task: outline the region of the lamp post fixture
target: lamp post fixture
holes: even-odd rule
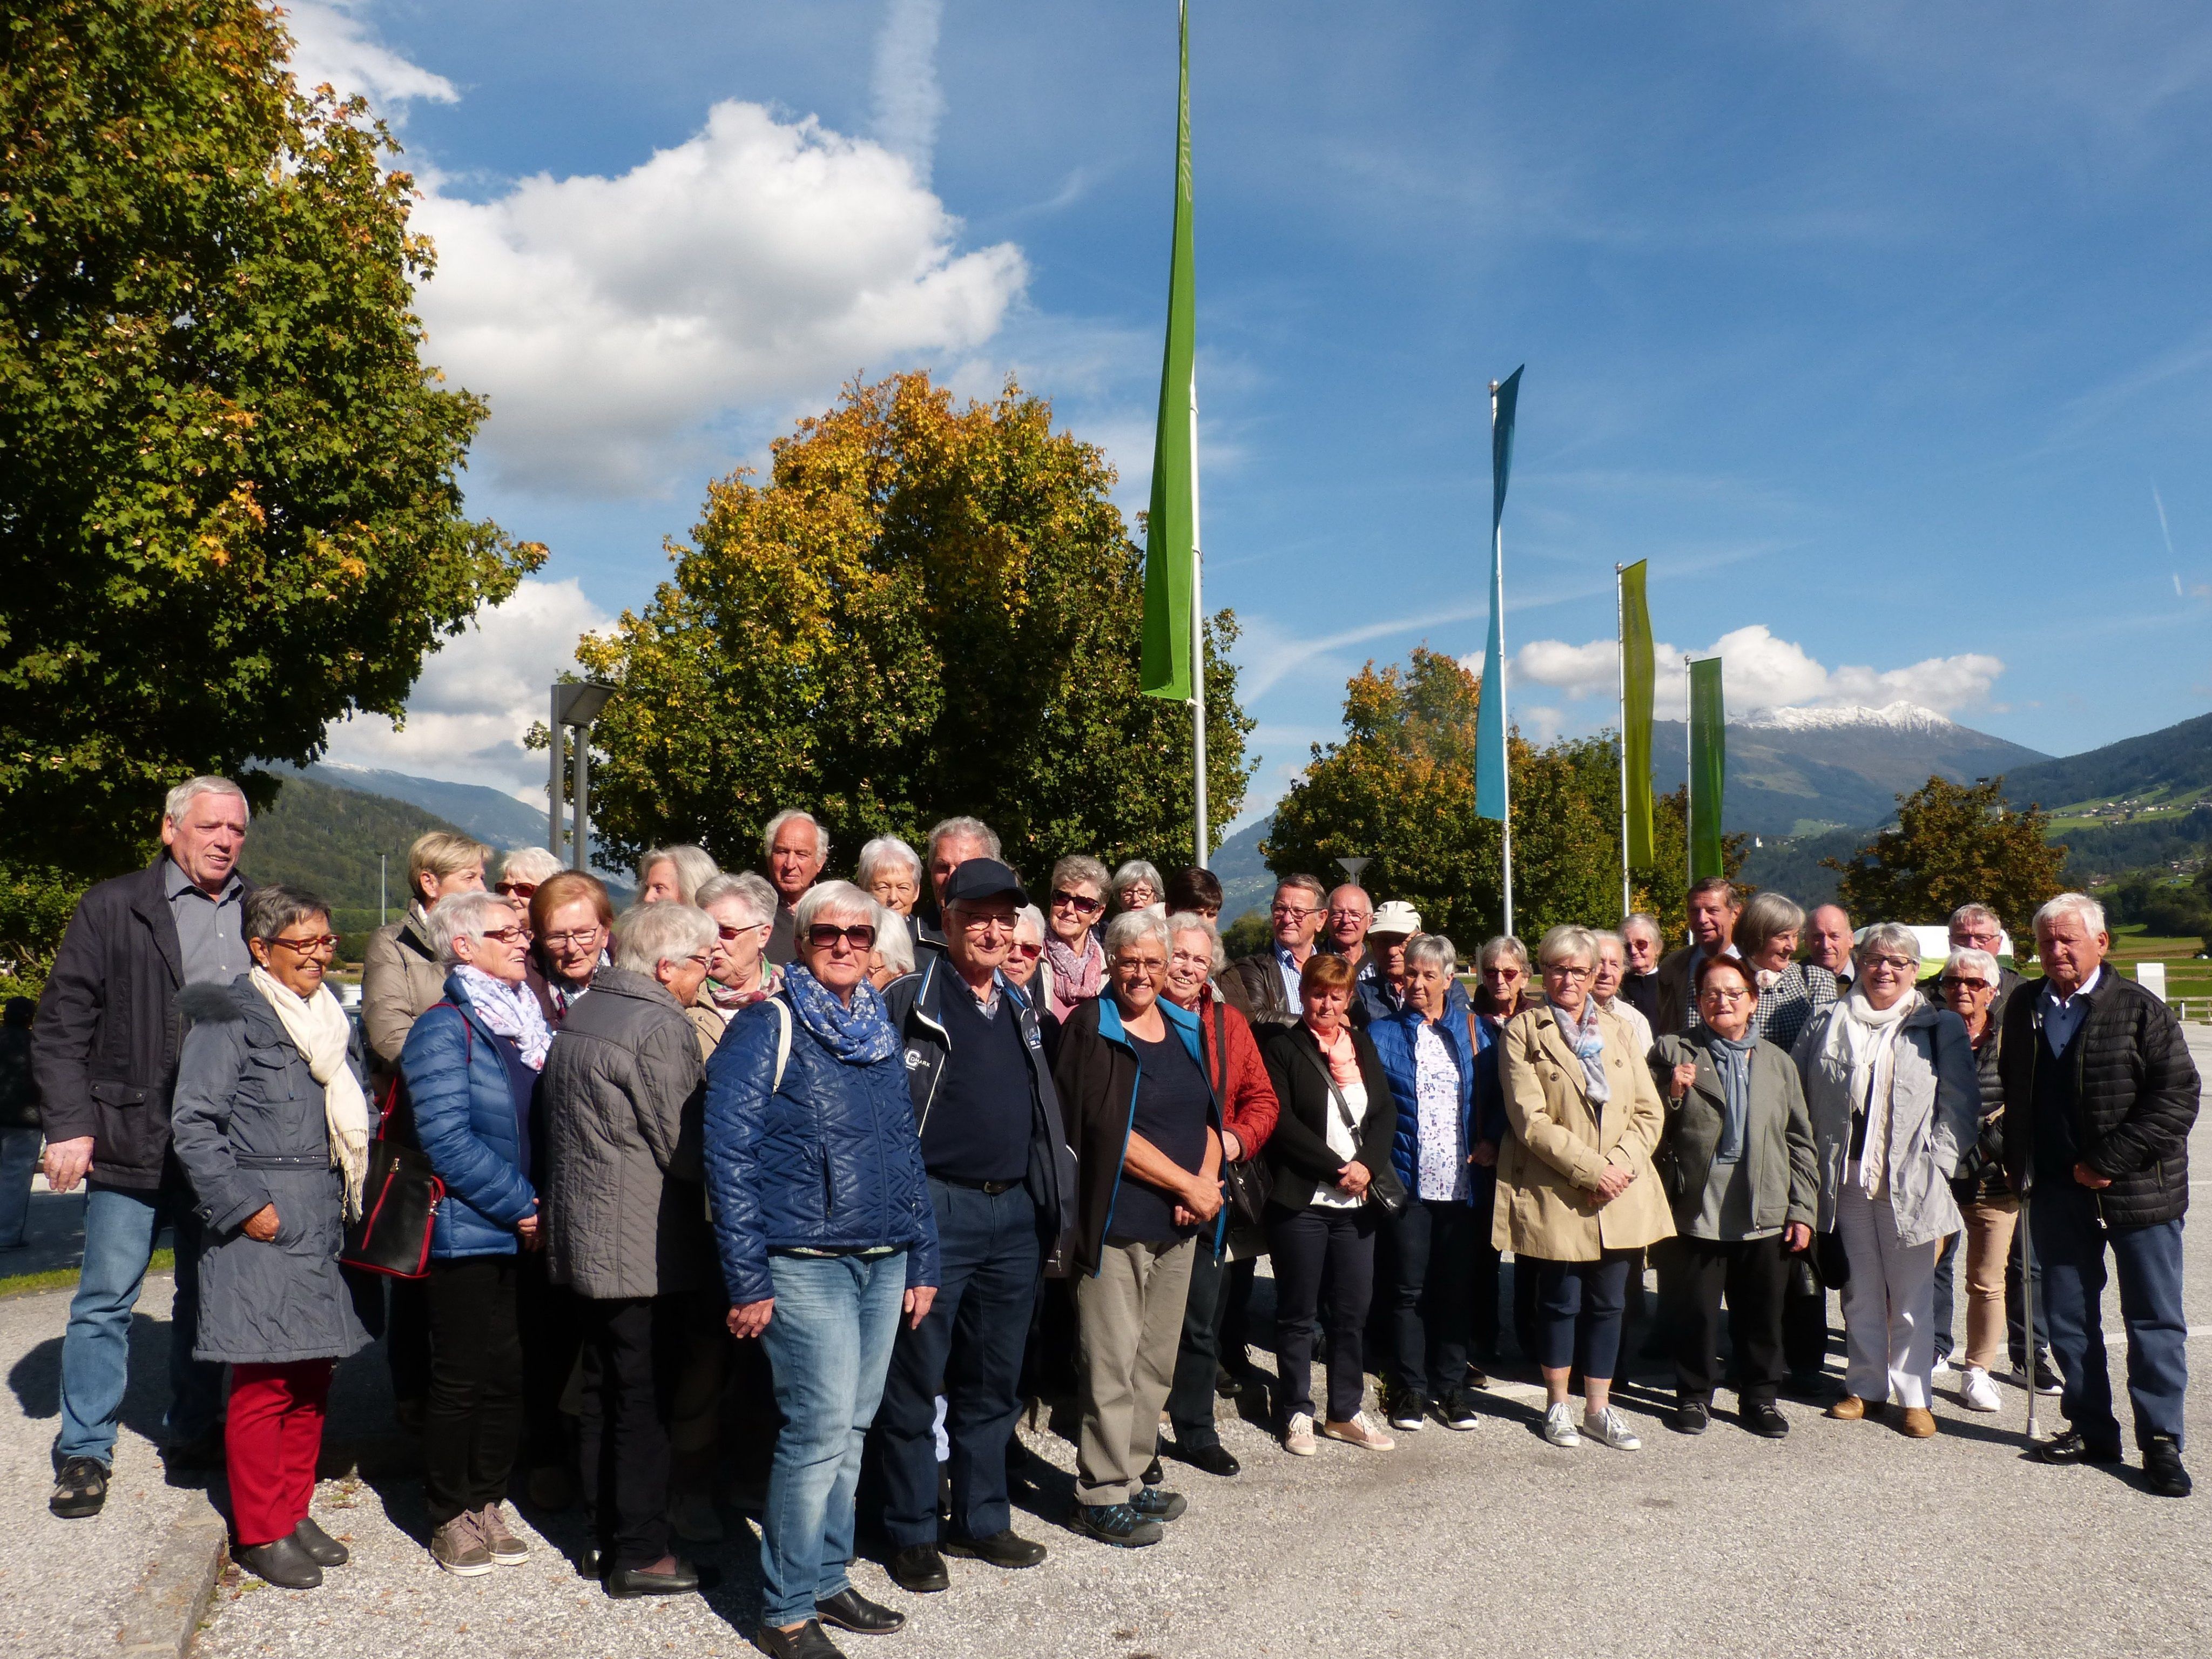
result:
[[[1372,860],[1370,855],[1352,855],[1336,858],[1334,861],[1344,872],[1348,882],[1354,885],[1359,885],[1362,870]]]
[[[589,731],[617,688],[598,682],[555,683],[550,690],[550,763],[549,786],[549,848],[557,858],[563,854],[563,811],[567,766],[567,731],[574,730],[574,792],[568,850],[573,869],[586,871],[589,860]]]

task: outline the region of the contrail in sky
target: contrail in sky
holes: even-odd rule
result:
[[[2159,490],[2154,480],[2152,486],[2154,501],[2166,546],[2171,558],[2173,555],[2173,548],[2166,515]]]

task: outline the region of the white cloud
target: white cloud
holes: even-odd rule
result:
[[[327,82],[343,96],[357,92],[368,97],[390,121],[406,102],[417,99],[442,103],[458,102],[459,94],[449,79],[414,64],[372,39],[358,14],[362,0],[291,0],[283,8],[285,26],[295,41],[291,64],[298,85],[307,90]]]
[[[1665,642],[1655,642],[1656,697],[1660,713],[1681,706],[1686,663],[1691,657],[1722,656],[1724,696],[1732,714],[1780,707],[1885,706],[1901,699],[1944,713],[1984,705],[2005,665],[2000,658],[1976,652],[1926,659],[1905,667],[1879,671],[1865,665],[1824,666],[1796,642],[1778,639],[1765,625],[1755,624],[1728,632],[1708,648],[1685,651]],[[1605,638],[1578,646],[1555,640],[1532,641],[1515,653],[1511,684],[1553,688],[1571,700],[1615,695],[1618,684],[1614,641]]]
[[[525,580],[503,605],[481,612],[473,625],[429,657],[410,697],[404,730],[380,716],[360,714],[331,731],[330,758],[453,781],[486,784],[541,805],[544,799],[545,757],[521,746],[531,723],[547,719],[550,686],[563,672],[575,670],[574,647],[581,634],[605,629],[612,620],[584,596],[576,580]]]
[[[876,136],[880,143],[910,162],[917,179],[926,183],[930,177],[937,128],[945,107],[935,67],[942,15],[942,0],[890,0],[884,26],[877,39],[872,83]]]

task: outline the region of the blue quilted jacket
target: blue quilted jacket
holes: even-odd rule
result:
[[[1408,1194],[1418,1191],[1419,1127],[1415,1041],[1424,1017],[1410,1006],[1371,1022],[1366,1029],[1389,1078],[1397,1109],[1392,1152],[1393,1166]],[[1433,1028],[1450,1055],[1458,1073],[1458,1103],[1466,1141],[1470,1149],[1480,1139],[1487,1139],[1477,1120],[1474,1080],[1477,1063],[1469,1048],[1468,1022],[1464,1009],[1455,1013],[1449,1006]]]
[[[938,1239],[902,1054],[863,1066],[843,1062],[806,1029],[781,994],[738,1012],[708,1062],[703,1139],[709,1197],[729,1300],[735,1306],[774,1296],[768,1257],[775,1250],[906,1248],[908,1286],[934,1286],[939,1282]],[[780,1085],[775,1082],[780,1024],[779,1006],[790,1018],[791,1047]]]
[[[470,1006],[465,983],[455,974],[446,981],[447,1000],[425,1012],[410,1028],[400,1060],[417,1140],[447,1190],[434,1224],[431,1255],[437,1259],[516,1253],[516,1225],[535,1211],[537,1195],[524,1169],[524,1135],[497,1037]]]

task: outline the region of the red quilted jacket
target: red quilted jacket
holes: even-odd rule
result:
[[[1257,1154],[1275,1127],[1280,1108],[1246,1016],[1221,999],[1210,982],[1202,991],[1195,1012],[1200,1019],[1203,1054],[1225,1127],[1237,1138],[1248,1157]]]

